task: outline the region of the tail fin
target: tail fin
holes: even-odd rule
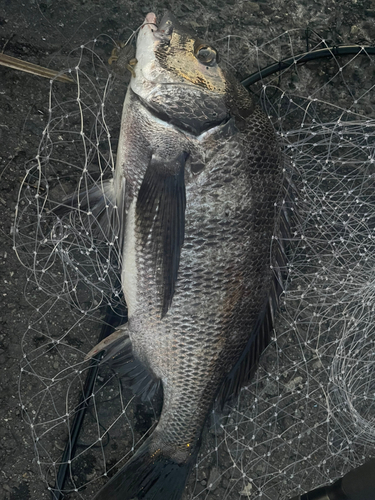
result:
[[[168,456],[164,455],[160,449],[156,450],[154,446],[150,446],[152,437],[151,435],[131,459],[120,469],[98,493],[93,500],[129,500],[133,499],[146,500],[179,500],[182,495],[186,481],[192,466],[195,462],[196,457],[196,453],[192,454],[186,462],[180,464],[176,462]]]

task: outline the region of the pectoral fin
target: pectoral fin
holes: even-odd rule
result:
[[[67,215],[73,220],[72,225],[75,226],[74,218],[80,218],[80,226],[84,227],[93,237],[103,241],[112,242],[116,242],[121,250],[123,243],[123,233],[125,225],[125,178],[116,191],[112,178],[95,184],[90,189],[86,188],[81,190],[73,195],[64,199],[53,211],[60,218]]]
[[[181,249],[184,239],[186,196],[185,191],[184,168],[188,154],[183,152],[170,159],[166,160],[158,157],[153,157],[146,171],[139,193],[136,206],[137,227],[144,247],[149,246],[152,262],[157,283],[160,283],[161,297],[161,318],[166,314],[172,302],[179,265]]]

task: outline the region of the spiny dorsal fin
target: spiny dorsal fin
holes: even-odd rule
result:
[[[273,248],[273,277],[270,287],[268,297],[252,331],[247,344],[236,364],[225,379],[220,389],[217,399],[222,407],[228,399],[235,397],[239,394],[242,386],[250,381],[258,365],[260,357],[262,353],[269,343],[271,338],[271,333],[274,327],[275,316],[279,303],[280,296],[284,289],[284,284],[286,276],[286,271],[287,255],[285,246],[285,242],[290,241],[290,207],[294,205],[292,199],[294,194],[294,190],[288,178],[284,178],[284,183],[282,187],[284,192],[284,202],[280,211],[278,222],[277,238],[275,240],[276,248]]]

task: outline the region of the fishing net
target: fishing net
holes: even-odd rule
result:
[[[375,444],[375,334],[373,324],[375,211],[374,182],[374,57],[364,48],[355,54],[321,59],[301,65],[295,64],[257,82],[252,88],[275,127],[284,149],[286,174],[293,186],[293,202],[290,217],[292,229],[287,248],[286,286],[271,343],[266,350],[253,380],[223,412],[214,409],[204,430],[202,447],[188,483],[187,499],[285,498],[331,482],[370,458]],[[85,403],[87,410],[74,458],[69,460],[64,492],[74,498],[88,499],[118,467],[126,462],[139,443],[153,430],[161,401],[141,402],[106,367],[101,368],[89,397],[81,401],[90,362],[84,360],[86,353],[96,344],[107,305],[115,309],[122,303],[116,238],[99,234],[95,218],[80,209],[59,216],[55,209],[65,196],[101,184],[113,173],[126,76],[116,76],[107,62],[113,47],[108,39],[100,38],[72,52],[67,72],[76,82],[70,86],[52,80],[48,104],[48,119],[36,156],[28,163],[19,198],[15,223],[15,250],[28,272],[25,295],[35,312],[24,335],[19,392],[25,420],[30,424],[39,472],[47,487],[53,488],[65,444],[73,443],[73,421]],[[254,43],[237,36],[214,41],[230,66],[244,76],[286,57],[329,47],[335,42],[301,30],[284,33],[265,43]],[[117,313],[126,318],[126,310]]]

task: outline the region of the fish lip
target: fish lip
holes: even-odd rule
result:
[[[147,14],[143,23],[141,27],[141,29],[147,27],[152,30],[152,26],[155,26],[157,28],[158,28],[157,23],[157,19],[156,15],[152,12],[151,12]]]

